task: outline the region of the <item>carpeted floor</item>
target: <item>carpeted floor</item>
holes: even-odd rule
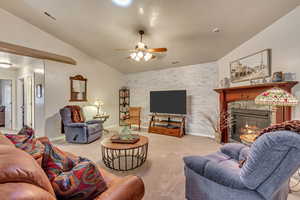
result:
[[[149,147],[148,158],[145,164],[139,168],[135,170],[127,172],[119,172],[108,170],[117,175],[124,176],[131,174],[140,176],[144,181],[146,189],[144,200],[184,200],[185,186],[185,181],[182,157],[189,155],[205,155],[216,151],[219,149],[220,145],[216,143],[211,139],[203,137],[194,136],[188,135],[182,138],[178,138],[154,134],[150,134],[145,132],[138,133],[149,137]],[[60,140],[53,143],[62,149],[84,157],[87,157],[105,168],[101,159],[101,150],[100,146],[101,140],[96,141],[91,144],[79,145],[81,144],[70,144],[62,140]],[[300,200],[300,193],[295,193],[289,196],[289,200]],[[107,137],[110,135],[106,135],[103,137]]]

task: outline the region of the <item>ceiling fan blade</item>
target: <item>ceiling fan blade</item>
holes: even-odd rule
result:
[[[124,51],[131,52],[135,52],[137,50],[129,49],[115,49],[115,51]]]
[[[145,50],[150,53],[154,53],[165,52],[169,50],[166,48],[153,48]]]

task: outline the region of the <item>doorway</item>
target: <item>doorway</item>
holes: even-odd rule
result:
[[[4,79],[0,79],[0,127],[3,129],[12,129],[12,80]]]

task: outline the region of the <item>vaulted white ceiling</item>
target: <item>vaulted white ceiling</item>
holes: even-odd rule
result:
[[[253,0],[249,1],[241,0],[132,0],[132,4],[127,7],[120,7],[108,0],[0,0],[0,7],[26,20],[32,24],[68,43],[107,64],[125,73],[137,72],[216,61],[238,46],[299,5],[300,0]],[[136,63],[127,59],[129,53],[114,51],[119,48],[133,48],[138,40],[137,30],[142,29],[146,30],[145,41],[149,47],[167,47],[169,51],[158,59],[147,63]],[[43,13],[49,12],[57,20],[52,20]],[[211,31],[217,27],[221,30],[218,34]],[[171,64],[177,60],[179,63]]]

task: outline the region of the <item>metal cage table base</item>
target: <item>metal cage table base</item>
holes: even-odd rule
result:
[[[106,145],[102,145],[102,158],[103,162],[108,168],[119,171],[126,171],[135,169],[143,165],[145,162],[147,158],[148,148],[148,142],[141,145],[135,146],[131,148],[111,148]]]

